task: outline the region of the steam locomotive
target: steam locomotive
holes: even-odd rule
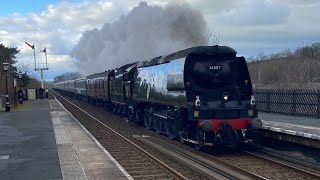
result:
[[[248,130],[261,128],[261,121],[257,118],[258,114],[252,92],[252,86],[245,58],[236,56],[237,52],[232,48],[225,46],[200,46],[187,49],[164,56],[160,56],[147,61],[141,61],[125,65],[121,67],[103,72],[90,75],[86,77],[53,84],[55,89],[81,99],[89,103],[103,108],[108,111],[126,118],[130,121],[144,124],[145,127],[167,135],[171,138],[179,138],[181,142],[192,142],[198,147],[223,143],[244,143],[247,139],[245,134]]]

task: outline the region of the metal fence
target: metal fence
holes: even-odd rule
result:
[[[266,112],[277,113],[288,115],[299,116],[318,118],[320,118],[320,90],[304,89],[256,89],[254,91],[255,97],[257,101],[257,106],[258,110]]]

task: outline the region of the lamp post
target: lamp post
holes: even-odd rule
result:
[[[8,62],[4,62],[3,65],[3,69],[5,74],[6,82],[6,109],[5,107],[6,112],[9,112],[10,110],[9,93],[8,95],[8,80],[7,73],[9,68],[9,64]]]
[[[17,79],[15,78],[13,79],[14,81],[13,85],[14,83],[14,96],[13,94],[14,98],[14,107],[18,106],[17,105],[16,91],[17,87],[16,89],[17,85]]]
[[[22,90],[22,75],[21,71],[19,71],[19,75],[18,73],[20,87],[19,96],[19,101],[21,105],[22,103],[22,95],[23,97]]]

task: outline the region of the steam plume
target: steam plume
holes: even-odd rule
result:
[[[113,23],[107,23],[100,29],[95,29],[84,32],[79,42],[72,51],[71,55],[78,60],[76,64],[83,74],[89,73],[98,72],[119,67],[128,63],[149,59],[158,56],[163,55],[187,48],[200,45],[207,45],[206,33],[207,27],[205,20],[200,12],[191,8],[188,4],[179,2],[174,3],[170,3],[164,8],[157,6],[151,6],[144,2],[139,2],[141,3],[125,16],[121,16],[118,20]]]

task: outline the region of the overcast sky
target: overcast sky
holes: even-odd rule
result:
[[[44,62],[44,54],[40,53],[40,49],[47,47],[49,64],[50,70],[45,73],[45,79],[49,80],[64,72],[75,71],[82,71],[77,64],[79,60],[74,56],[69,56],[81,38],[83,32],[94,29],[101,30],[106,23],[111,25],[121,17],[131,14],[131,10],[138,6],[140,1],[136,0],[103,0],[95,1],[69,0],[65,1],[55,0],[30,0],[26,1],[16,0],[8,0],[6,1],[1,1],[0,12],[0,42],[8,46],[18,47],[21,52],[17,60],[33,67],[33,51],[24,42],[34,43],[36,48],[36,58],[39,63]],[[222,44],[230,46],[236,49],[239,55],[250,56],[255,56],[260,53],[270,53],[320,41],[320,1],[316,0],[212,0],[186,0],[189,4],[190,8],[201,13],[209,29],[222,36]],[[146,0],[149,6],[160,6],[164,8],[170,0]]]

